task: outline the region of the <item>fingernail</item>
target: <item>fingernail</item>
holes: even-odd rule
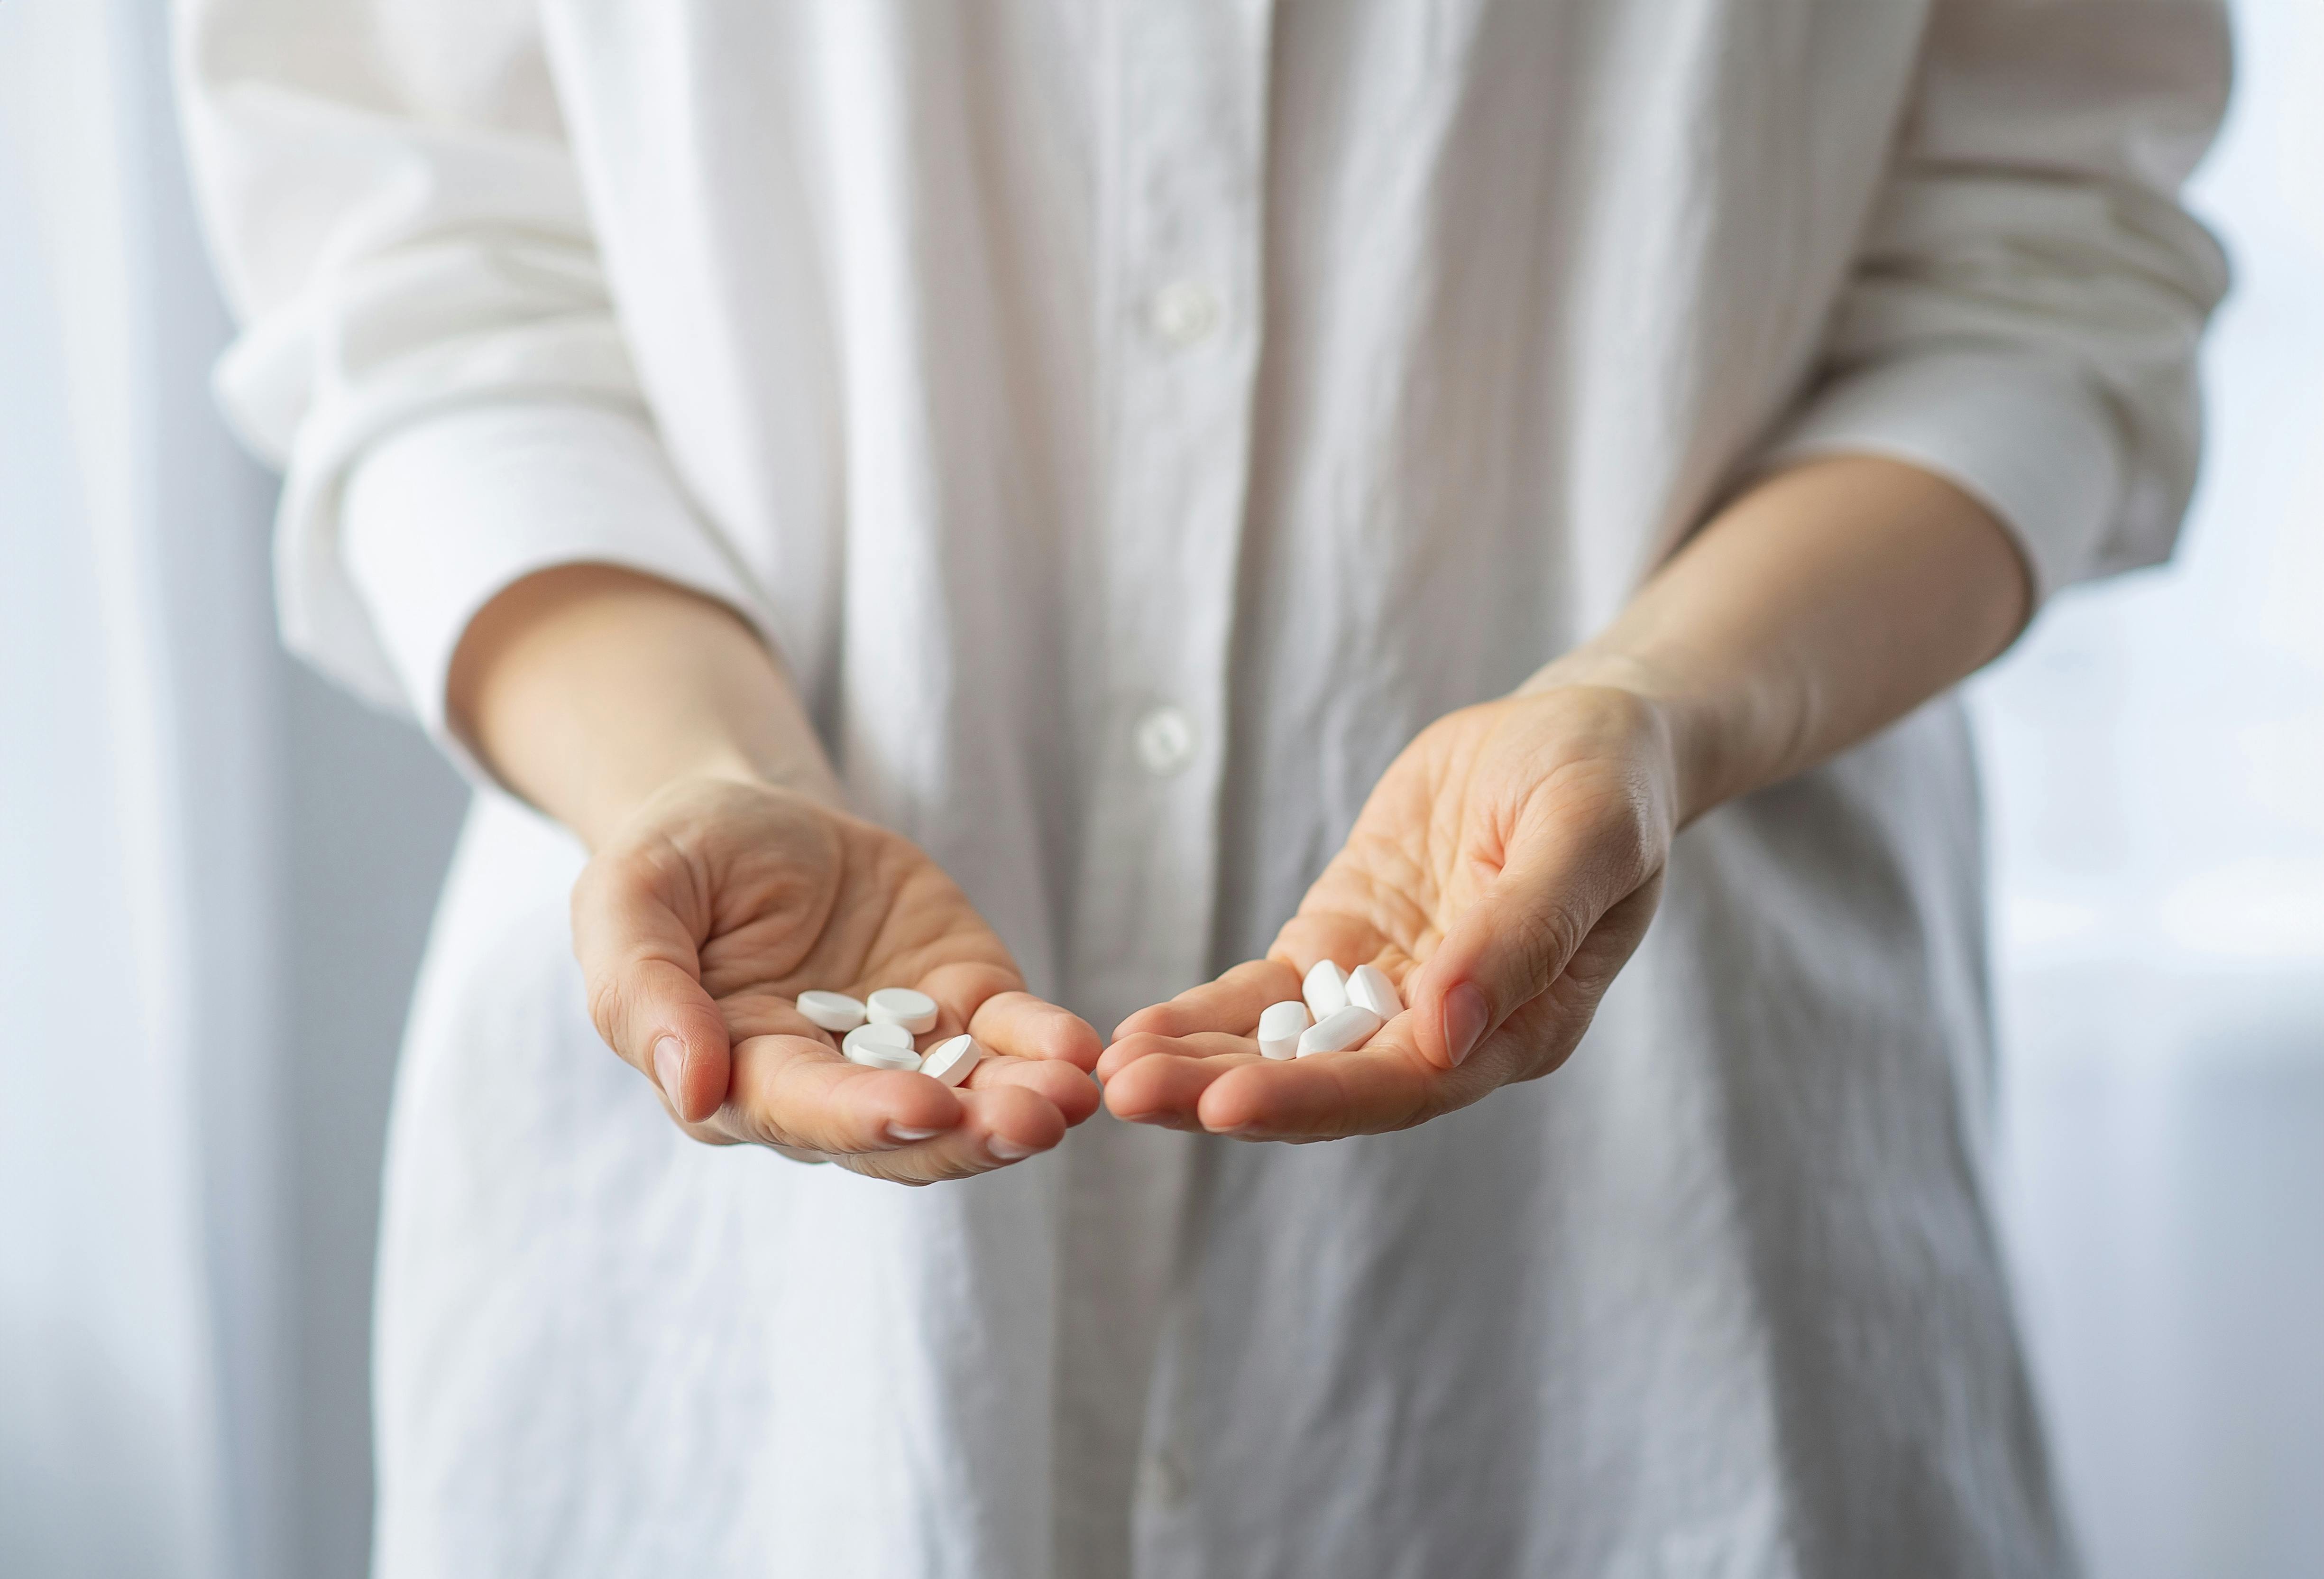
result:
[[[665,1036],[655,1042],[653,1058],[657,1079],[668,1099],[674,1107],[683,1110],[682,1077],[684,1059],[684,1044],[675,1036]]]
[[[1012,1162],[1033,1155],[1040,1149],[1023,1145],[999,1135],[988,1137],[987,1146],[990,1153],[997,1161]]]
[[[1488,1007],[1481,993],[1474,984],[1463,983],[1447,993],[1443,1010],[1444,1043],[1455,1068],[1472,1052],[1487,1027]]]
[[[890,1139],[899,1143],[912,1143],[930,1139],[945,1131],[941,1129],[914,1129],[890,1123],[885,1130]]]

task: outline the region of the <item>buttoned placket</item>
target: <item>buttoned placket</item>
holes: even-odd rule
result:
[[[1078,986],[1108,1013],[1193,984],[1207,974],[1235,592],[1261,335],[1263,203],[1270,4],[1211,7],[1122,5],[1114,12],[1101,200],[1105,424],[1105,519],[1094,542],[1103,626],[1083,651],[1102,653],[1102,674],[1084,682],[1093,735],[1100,740],[1070,944]]]
[[[1208,974],[1235,600],[1261,341],[1263,211],[1272,0],[1226,5],[1117,5],[1108,12],[1107,91],[1100,99],[1102,521],[1085,540],[1078,586],[1098,589],[1078,651],[1097,660],[1074,683],[1086,738],[1095,742],[1067,954],[1078,993],[1102,1014],[1118,1014],[1194,984]],[[1060,1464],[1059,1497],[1131,1496],[1121,1528],[1138,1575],[1176,1570],[1185,1549],[1183,1518],[1198,1467],[1177,1445],[1165,1389],[1157,1387],[1133,1440],[1143,1439],[1143,1460],[1124,1477],[1097,1456]],[[1077,1377],[1074,1353],[1116,1353],[1129,1334],[1083,1331],[1101,1305],[1147,1331],[1131,1347],[1157,1353],[1173,1233],[1141,1256],[1111,1243],[1112,1299],[1079,1301],[1060,1312],[1061,1375]],[[1192,1159],[1183,1146],[1150,1157],[1140,1183],[1154,1221],[1174,1222]],[[1072,1458],[1078,1428],[1120,1403],[1069,1386],[1059,1399],[1063,1458]],[[1066,1203],[1068,1242],[1107,1232],[1106,1223]]]

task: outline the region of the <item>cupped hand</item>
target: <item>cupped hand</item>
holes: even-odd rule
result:
[[[1655,704],[1620,688],[1570,685],[1473,706],[1441,718],[1404,750],[1376,786],[1348,839],[1262,958],[1124,1020],[1097,1066],[1109,1107],[1122,1119],[1259,1139],[1321,1140],[1405,1128],[1474,1102],[1499,1085],[1551,1073],[1573,1051],[1612,978],[1637,947],[1652,916],[1676,817],[1677,775],[1670,725]],[[1260,1058],[1254,1030],[1267,1005],[1299,996],[1304,973],[1327,956],[1347,969],[1370,962],[1397,983],[1406,1008],[1359,1048],[1277,1062]]]
[[[659,791],[601,845],[573,891],[573,928],[594,1020],[609,1045],[650,1080],[686,1133],[708,1143],[759,1143],[901,1182],[922,1183],[977,1174],[1051,1148],[1099,1102],[1090,1073],[1101,1046],[1085,1021],[1028,993],[1010,953],[949,877],[910,841],[789,790],[724,780],[686,780]],[[796,994],[815,988],[862,995],[888,986],[916,987],[939,1003],[940,1023],[918,1046],[967,1030],[989,1054],[957,1090],[918,1073],[873,1070],[844,1060],[833,1038],[799,1014]]]

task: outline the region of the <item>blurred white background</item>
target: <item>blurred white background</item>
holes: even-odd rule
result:
[[[1974,686],[1993,831],[1996,951],[2003,1051],[2000,1200],[2066,1490],[2098,1579],[2190,1575],[2324,1576],[2324,6],[2312,0],[2247,0],[2236,5],[2238,88],[2225,130],[2188,197],[2230,245],[2236,278],[2206,350],[2209,439],[2203,477],[2174,564],[2061,598],[2013,653]]]
[[[414,734],[339,697],[277,653],[265,586],[270,482],[235,453],[207,398],[207,366],[227,334],[186,204],[169,116],[158,0],[14,0],[0,5],[0,997],[12,1017],[0,1053],[0,1574],[357,1575],[368,1547],[367,1322],[382,1124],[403,1006],[462,792]],[[2324,26],[2315,0],[2242,0],[2239,99],[2192,196],[2235,251],[2238,281],[2209,349],[2213,447],[2196,512],[2174,566],[2066,597],[1974,692],[1988,756],[2004,1049],[2000,1200],[2068,1496],[2099,1577],[2324,1574]]]

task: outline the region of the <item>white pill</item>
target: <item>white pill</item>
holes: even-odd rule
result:
[[[1396,985],[1376,966],[1367,964],[1359,966],[1350,976],[1347,990],[1348,1001],[1371,1010],[1385,1021],[1403,1011],[1404,1005]]]
[[[984,1050],[973,1038],[964,1034],[942,1042],[927,1055],[920,1066],[920,1071],[948,1085],[956,1086],[962,1084],[982,1059]]]
[[[874,1021],[849,1032],[843,1042],[843,1051],[846,1046],[854,1045],[884,1047],[892,1049],[911,1049],[914,1045],[912,1033],[902,1026],[891,1023]]]
[[[1289,1060],[1296,1055],[1299,1038],[1311,1025],[1312,1020],[1305,1002],[1298,1000],[1286,1000],[1269,1006],[1261,1015],[1257,1033],[1262,1057],[1275,1060]]]
[[[872,992],[867,1002],[868,1019],[872,1022],[899,1025],[916,1035],[934,1030],[938,1015],[937,1004],[930,996],[910,989],[887,988]]]
[[[872,1022],[846,1034],[842,1046],[843,1054],[849,1061],[870,1067],[917,1069],[920,1065],[910,1033],[899,1025]]]
[[[1317,963],[1305,976],[1302,990],[1305,1003],[1316,1021],[1321,1022],[1348,1004],[1347,974],[1334,962],[1325,959]]]
[[[844,1035],[866,1022],[867,1011],[863,1002],[847,994],[825,991],[809,991],[799,994],[795,1002],[801,1014],[813,1024],[835,1034]]]
[[[1385,1024],[1379,1014],[1359,1004],[1349,1004],[1318,1022],[1300,1036],[1296,1052],[1300,1058],[1317,1053],[1335,1052],[1360,1046]]]

